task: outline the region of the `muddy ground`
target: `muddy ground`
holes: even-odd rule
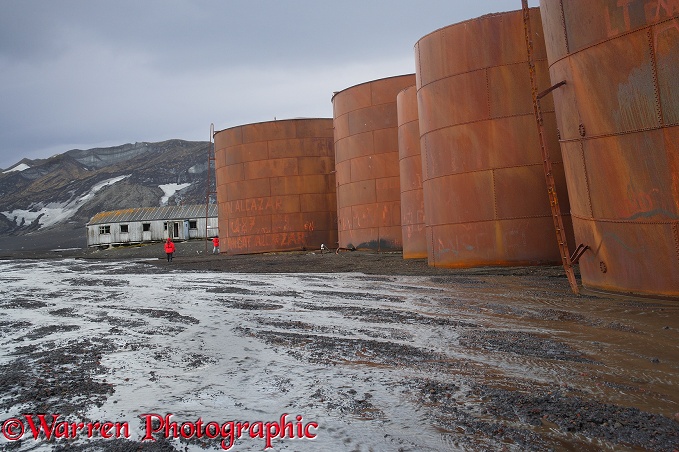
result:
[[[134,394],[155,400],[165,393],[176,395],[149,409],[245,418],[257,413],[268,419],[283,411],[302,412],[320,422],[317,442],[277,441],[273,450],[493,450],[639,450],[678,451],[679,442],[679,302],[572,294],[560,267],[487,268],[463,270],[433,269],[423,260],[404,261],[399,254],[297,252],[247,256],[206,255],[203,242],[179,244],[173,263],[166,263],[160,244],[107,250],[56,250],[17,255],[3,263],[2,310],[8,314],[1,319],[0,410],[4,419],[23,413],[59,413],[83,419],[110,419],[113,413],[132,419],[146,407]],[[220,449],[219,442],[196,439],[145,441],[131,439],[0,442],[2,450],[185,450]],[[263,380],[273,387],[264,403],[249,393],[250,383]],[[189,408],[182,404],[187,392],[218,394]],[[184,341],[204,341],[199,353],[188,353],[176,346],[177,336]],[[250,440],[236,444],[232,450],[263,450],[263,443]],[[182,293],[182,303],[174,302],[167,293]],[[205,315],[206,307],[217,307],[217,314]],[[239,349],[224,352],[225,342]],[[192,372],[201,382],[190,386]],[[242,377],[242,383],[224,383]]]

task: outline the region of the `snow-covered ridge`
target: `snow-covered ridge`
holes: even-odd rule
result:
[[[100,190],[105,187],[116,183],[130,176],[130,174],[105,180],[94,185],[88,192],[81,196],[63,203],[59,203],[55,202],[46,204],[40,203],[31,204],[27,210],[19,209],[1,212],[4,215],[10,220],[14,222],[19,226],[33,222],[37,219],[41,228],[53,225],[59,222],[67,220],[73,215]]]

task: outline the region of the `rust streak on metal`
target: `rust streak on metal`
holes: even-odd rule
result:
[[[537,125],[541,151],[543,156],[544,172],[556,235],[557,242],[561,255],[563,266],[573,293],[578,294],[579,290],[577,281],[575,277],[562,218],[562,214],[558,198],[557,190],[552,167],[552,162],[545,138],[545,133],[540,103],[540,98],[557,88],[566,84],[565,80],[538,94],[534,60],[533,37],[531,29],[530,13],[527,0],[522,0],[522,8],[530,77],[534,113]]]

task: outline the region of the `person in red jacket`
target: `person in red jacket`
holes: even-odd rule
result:
[[[213,245],[213,250],[212,254],[220,254],[219,245],[220,247],[219,239],[218,235],[212,239]]]
[[[168,237],[165,243],[164,248],[167,256],[167,260],[168,262],[172,262],[173,254],[175,251],[175,245],[172,240],[172,239]]]

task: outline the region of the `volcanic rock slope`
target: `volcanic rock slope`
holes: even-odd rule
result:
[[[43,242],[42,238],[49,236],[50,246],[59,245],[59,237],[69,236],[79,246],[85,243],[85,224],[95,214],[102,211],[134,207],[149,207],[165,205],[205,204],[207,176],[207,154],[209,143],[178,140],[169,140],[163,142],[126,144],[122,146],[84,150],[73,150],[42,160],[23,160],[12,168],[27,169],[0,172],[0,250],[13,243],[22,247]],[[214,174],[210,174],[211,184],[214,193]]]

